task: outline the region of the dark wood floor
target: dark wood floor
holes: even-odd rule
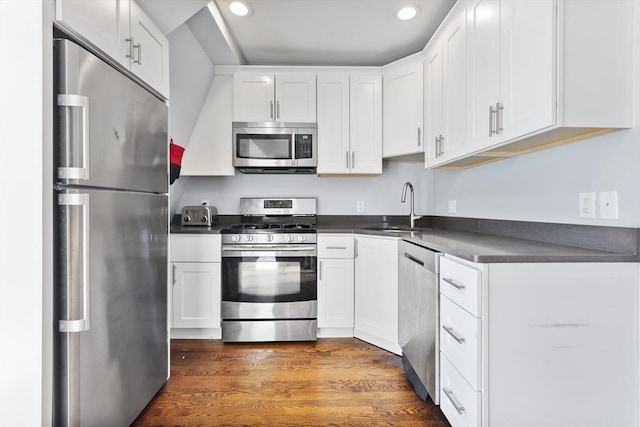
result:
[[[171,378],[134,424],[138,426],[178,425],[225,426],[383,426],[413,426],[450,427],[439,409],[431,401],[423,402],[415,395],[411,386],[403,375],[400,357],[356,339],[320,339],[314,343],[268,343],[224,344],[217,340],[174,340],[171,344]]]

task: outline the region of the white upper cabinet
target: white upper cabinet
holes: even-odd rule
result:
[[[473,0],[468,8],[469,40],[470,45],[469,66],[469,89],[470,93],[468,131],[470,148],[481,148],[537,131],[556,124],[555,103],[555,43],[556,5],[553,0],[522,2],[487,0]]]
[[[454,8],[425,50],[427,71],[426,84],[431,85],[430,67],[437,49],[436,44],[442,42],[443,78],[444,140],[437,146],[429,147],[440,134],[428,130],[426,167],[463,168],[580,140],[632,125],[633,20],[634,0],[622,0],[613,2],[581,0],[566,1],[548,0],[526,1],[488,0],[466,0],[455,5],[466,12],[466,62],[459,67],[447,67],[447,49],[445,32],[461,13]],[[458,113],[456,108],[462,97],[447,92],[447,79],[459,80],[450,73],[466,72],[465,85],[450,85],[454,91],[465,90],[465,114]],[[426,86],[426,97],[435,92],[436,99],[425,100],[427,120],[432,113],[431,106],[439,102],[438,93]],[[463,145],[458,145],[458,138],[447,137],[447,122],[451,131],[465,132]],[[462,121],[451,121],[446,117],[458,116]]]
[[[169,46],[167,38],[163,35],[159,28],[149,19],[135,2],[131,2],[130,28],[132,44],[131,63],[131,71],[153,87],[157,89],[163,94],[168,96],[169,92]]]
[[[425,164],[429,166],[457,156],[464,152],[466,144],[466,130],[465,125],[467,117],[467,27],[465,9],[456,5],[443,29],[438,37],[432,39],[425,49],[425,75],[424,79],[426,136],[425,147],[426,151]]]
[[[350,172],[354,174],[382,174],[382,77],[378,75],[350,76],[350,145],[351,149],[350,162]]]
[[[380,174],[382,170],[382,80],[380,75],[352,75],[337,73],[320,73],[318,77],[318,174]]]
[[[234,74],[234,98],[233,121],[240,122],[273,122],[316,123],[316,76],[312,73],[290,73],[270,74],[248,71],[239,71]]]
[[[383,157],[393,157],[424,152],[423,143],[423,57],[422,52],[387,65],[382,68],[383,80]]]
[[[132,72],[141,80],[153,88],[166,98],[169,99],[169,57],[168,40],[154,24],[142,11],[134,1],[126,0],[56,0],[56,21],[62,28],[98,49],[128,70]]]
[[[318,161],[317,174],[350,174],[350,145],[349,86],[349,74],[319,74],[317,78],[317,115]]]
[[[62,23],[65,28],[73,30],[77,34],[100,49],[106,54],[119,63],[129,68],[130,60],[127,56],[129,52],[130,43],[126,41],[130,33],[130,0],[97,0],[93,1],[79,0],[56,0],[56,20]]]

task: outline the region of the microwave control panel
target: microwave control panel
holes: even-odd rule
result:
[[[296,152],[295,155],[296,159],[308,159],[313,158],[313,143],[311,134],[295,134],[295,148]]]

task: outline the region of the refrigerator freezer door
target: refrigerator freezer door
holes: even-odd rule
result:
[[[56,113],[58,117],[54,131],[56,144],[57,168],[57,181],[63,184],[163,193],[168,192],[168,170],[167,105],[124,75],[81,47],[68,40],[56,40],[54,44],[55,72],[54,76]]]
[[[116,191],[72,189],[58,193],[59,247],[59,369],[57,425],[100,426],[130,425],[168,378],[168,324],[167,313],[168,227],[167,220],[168,208],[166,195]]]

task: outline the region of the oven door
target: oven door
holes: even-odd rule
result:
[[[290,167],[295,166],[295,155],[294,151],[295,135],[295,129],[291,128],[236,128],[233,132],[233,141],[234,145],[233,154],[233,167]]]
[[[251,303],[286,303],[317,300],[317,262],[315,245],[288,245],[280,247],[236,245],[223,246],[222,263],[222,302]]]

